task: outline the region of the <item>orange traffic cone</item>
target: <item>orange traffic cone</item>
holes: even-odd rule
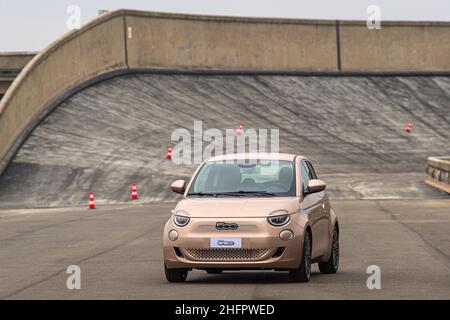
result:
[[[94,196],[94,192],[90,192],[89,207],[89,209],[96,209],[95,201]]]
[[[172,146],[169,146],[166,157],[164,158],[168,159],[172,159]]]
[[[236,129],[235,134],[237,135],[241,135],[244,131],[244,125],[241,123],[238,129]]]
[[[136,183],[133,183],[132,187],[132,191],[131,198],[134,199],[138,199],[137,188]]]
[[[412,128],[412,124],[411,121],[409,121],[407,126],[405,130],[407,133],[410,133]]]

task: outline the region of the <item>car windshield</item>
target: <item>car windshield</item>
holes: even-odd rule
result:
[[[295,190],[294,167],[292,161],[270,160],[257,160],[246,163],[242,160],[229,160],[225,161],[210,161],[205,163],[199,171],[190,187],[187,195],[200,197],[205,196],[254,196],[256,197],[295,196]]]

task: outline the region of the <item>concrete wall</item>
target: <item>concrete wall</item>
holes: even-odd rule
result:
[[[449,194],[450,194],[450,157],[429,157],[427,160],[427,166],[426,170],[429,177],[424,182],[433,187]]]
[[[7,90],[19,73],[25,66],[36,54],[32,52],[7,52],[1,53],[0,51],[0,99],[5,94]]]
[[[0,52],[0,70],[11,69],[9,70],[14,70],[23,69],[28,62],[30,62],[33,57],[38,53],[35,52]]]
[[[359,72],[376,71],[437,71],[450,72],[450,40],[450,24],[417,23],[413,24],[392,23],[385,26],[379,31],[368,31],[363,24],[342,22],[216,17],[164,14],[120,10],[100,17],[77,31],[72,32],[59,39],[28,63],[0,101],[0,175],[28,134],[40,120],[68,94],[94,78],[105,76],[113,72],[126,72],[132,69],[182,69],[240,71],[263,71],[324,72],[355,71]]]
[[[127,27],[131,29],[132,37],[128,39],[128,60],[130,68],[145,68],[198,69],[241,70],[263,71],[267,70],[300,71],[337,71],[336,58],[336,38],[335,23],[328,21],[300,21],[265,19],[252,19],[180,15],[162,16],[152,13],[143,13],[131,12],[126,17]]]
[[[341,22],[339,27],[342,71],[357,72],[373,71],[396,72],[429,72],[450,71],[450,23],[414,22],[388,22],[382,23],[382,30],[369,30],[363,22]]]
[[[450,157],[443,157],[439,158],[435,157],[429,157],[427,161],[427,172],[430,177],[435,180],[441,182],[448,184],[450,187]]]
[[[126,68],[125,58],[123,13],[100,17],[80,30],[72,32],[56,41],[45,50],[36,56],[23,70],[0,102],[0,174],[11,159],[27,135],[46,113],[48,105],[61,94],[69,89],[79,85],[89,79],[103,73],[118,69]]]

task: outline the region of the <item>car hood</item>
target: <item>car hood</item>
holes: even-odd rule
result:
[[[287,210],[290,214],[298,210],[300,206],[300,202],[298,198],[294,197],[254,198],[224,198],[191,198],[181,200],[177,205],[174,211],[181,210],[188,212],[190,217],[199,217],[226,218],[249,217],[266,217],[272,212],[276,210]]]

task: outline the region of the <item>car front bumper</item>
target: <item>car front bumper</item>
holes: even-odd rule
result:
[[[171,220],[166,223],[163,238],[163,244],[164,262],[168,268],[206,269],[210,268],[227,269],[290,269],[299,267],[303,241],[303,229],[292,221],[281,227],[276,227],[269,225],[266,218],[245,218],[233,219],[233,222],[238,224],[239,228],[235,230],[217,230],[215,226],[220,219],[214,218],[193,218],[186,227],[177,227]],[[241,248],[211,248],[211,238],[217,238],[224,239],[237,238],[241,240]],[[279,239],[282,230],[291,230],[294,235],[292,239],[288,240]],[[168,234],[172,230],[176,230],[179,236],[177,240],[173,241],[169,239]]]

